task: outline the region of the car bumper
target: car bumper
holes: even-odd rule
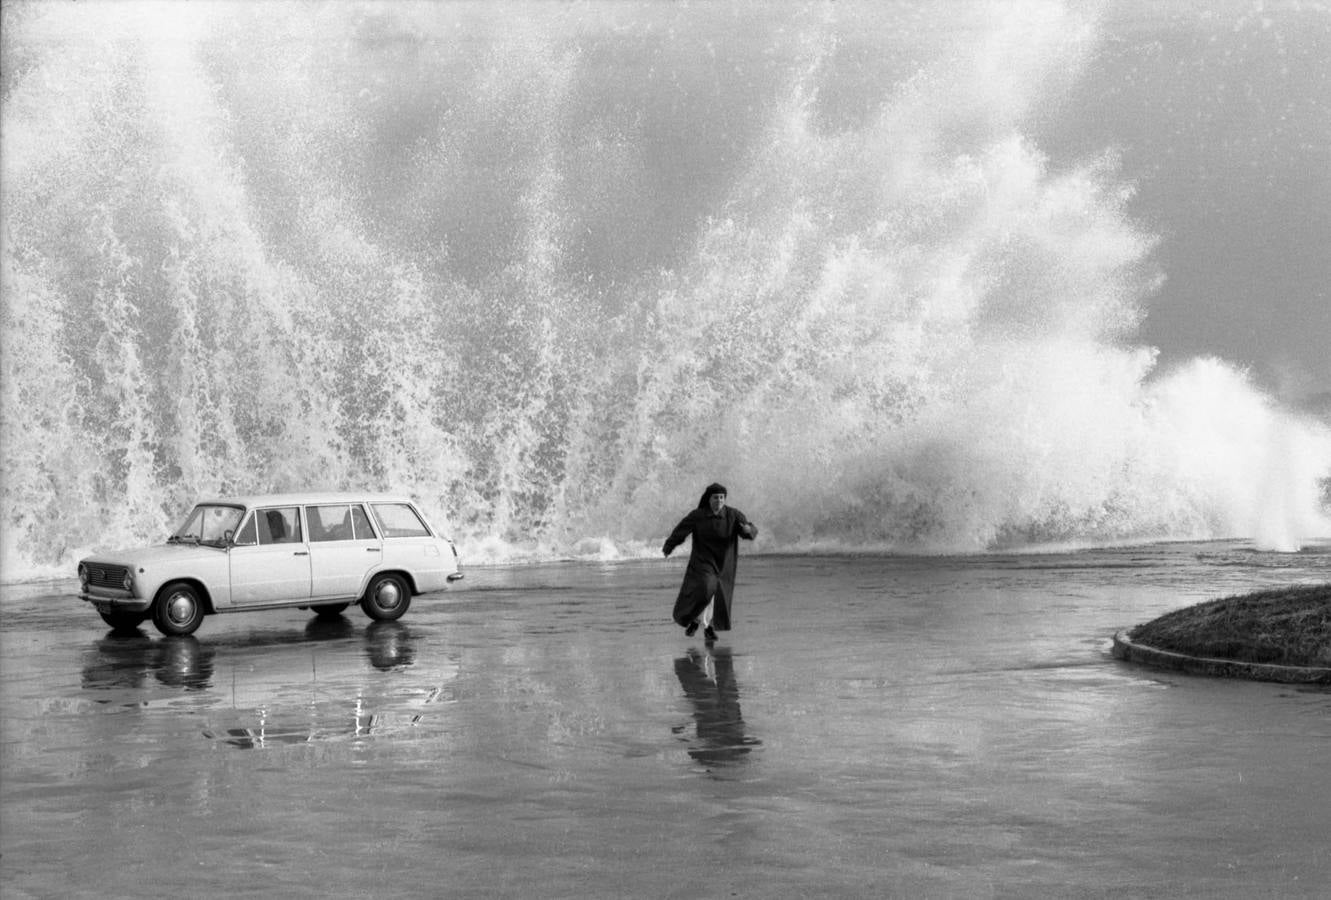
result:
[[[127,595],[118,595],[96,594],[84,591],[79,594],[79,599],[94,605],[98,612],[106,613],[115,612],[147,612],[151,605],[151,601]]]

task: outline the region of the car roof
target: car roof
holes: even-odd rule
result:
[[[199,500],[198,504],[242,505],[248,508],[259,507],[305,505],[362,502],[386,502],[411,503],[410,499],[402,495],[368,492],[343,492],[325,491],[323,492],[295,492],[229,496],[208,498]]]

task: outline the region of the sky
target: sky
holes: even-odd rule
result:
[[[1138,189],[1130,209],[1161,238],[1157,256],[1166,281],[1150,304],[1140,332],[1142,341],[1160,348],[1162,364],[1197,355],[1215,355],[1249,368],[1256,381],[1292,401],[1331,391],[1331,159],[1331,9],[1325,3],[1192,3],[1104,4],[1097,49],[1083,75],[1067,95],[1067,114],[1050,116],[1038,138],[1052,155],[1075,154],[1103,145],[1120,148],[1124,173]]]

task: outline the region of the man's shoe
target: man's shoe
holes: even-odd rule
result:
[[[710,626],[705,629],[704,633],[705,641],[712,642],[717,639],[717,634]]]
[[[699,623],[695,620],[688,625],[685,629],[685,633],[686,637],[690,637],[694,635],[699,627]]]

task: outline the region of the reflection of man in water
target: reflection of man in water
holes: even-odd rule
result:
[[[688,755],[708,767],[740,762],[759,741],[746,735],[739,703],[739,692],[734,674],[731,654],[729,648],[721,648],[705,655],[692,648],[686,656],[675,659],[675,670],[686,696],[693,705],[697,736]],[[675,733],[683,731],[682,725]]]

